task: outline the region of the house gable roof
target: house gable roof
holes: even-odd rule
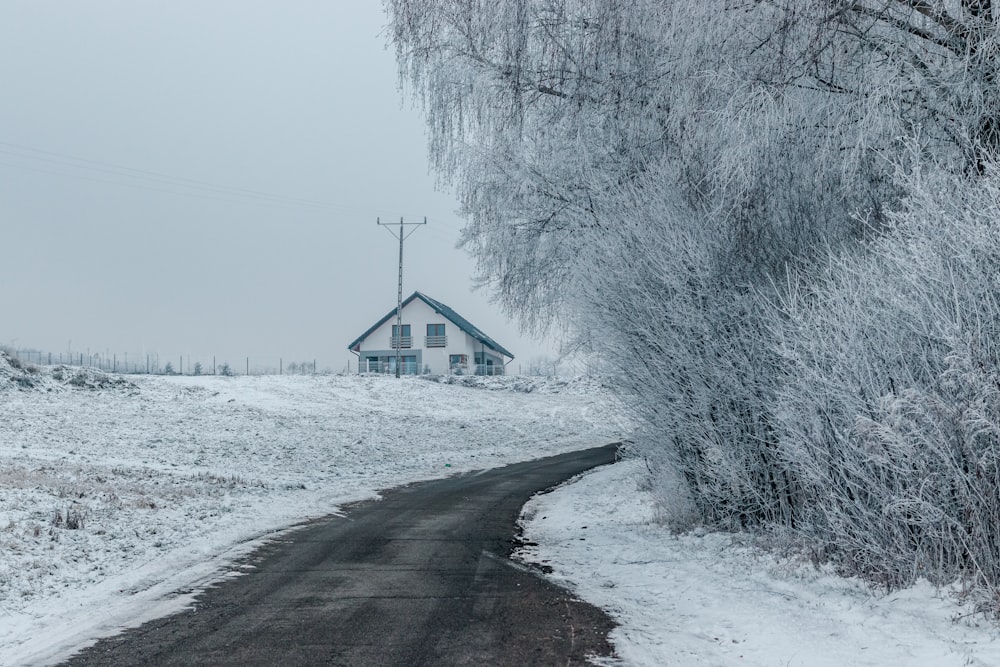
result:
[[[457,326],[464,332],[479,342],[512,359],[514,355],[484,333],[470,322],[448,306],[417,291],[403,301],[401,306],[404,308],[415,299],[419,299]],[[361,335],[348,345],[348,349],[356,351],[361,342],[395,315],[397,309],[393,309]]]

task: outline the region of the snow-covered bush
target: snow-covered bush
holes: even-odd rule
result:
[[[74,503],[67,507],[65,513],[58,509],[55,511],[51,522],[53,527],[71,530],[78,530],[84,528],[84,513],[82,509]]]
[[[697,521],[726,526],[774,526],[793,530],[811,551],[835,558],[845,570],[891,587],[922,577],[944,583],[961,577],[981,590],[1000,591],[1000,350],[1000,177],[921,177],[918,172],[900,184],[910,194],[897,212],[887,214],[884,231],[869,242],[847,246],[789,272],[784,283],[750,287],[727,279],[717,259],[728,243],[723,233],[672,220],[664,203],[647,200],[633,210],[638,219],[658,219],[663,224],[629,226],[630,243],[609,243],[601,261],[606,268],[587,283],[593,306],[577,318],[577,328],[593,341],[603,341],[602,353],[620,370],[614,378],[644,425],[632,448],[647,459],[667,519],[681,528]],[[599,299],[618,287],[615,299]],[[674,217],[689,215],[675,207]]]
[[[600,266],[575,288],[587,305],[572,322],[581,344],[596,348],[613,369],[610,381],[625,394],[643,429],[635,435],[632,449],[649,461],[655,490],[672,522],[680,529],[696,520],[718,525],[741,527],[764,523],[792,523],[795,509],[794,485],[784,472],[770,420],[778,377],[769,326],[752,290],[743,281],[738,259],[720,263],[720,257],[730,257],[735,235],[726,226],[671,198],[667,191],[650,188],[640,196],[623,197],[617,211],[623,223],[599,233],[605,242],[599,253],[581,258],[584,266]]]
[[[41,381],[38,367],[19,358],[12,349],[0,346],[0,391],[13,388],[24,389],[30,389],[36,387]]]
[[[907,183],[910,195],[901,211],[890,215],[887,232],[866,247],[831,258],[814,274],[800,273],[790,278],[785,297],[773,316],[776,346],[788,376],[779,390],[774,422],[786,464],[805,489],[806,532],[836,548],[844,566],[891,586],[922,577],[945,582],[961,576],[990,591],[1000,592],[1000,353],[1000,179],[995,172],[984,178],[910,176]]]

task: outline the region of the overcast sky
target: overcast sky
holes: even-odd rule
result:
[[[420,113],[398,93],[394,54],[385,48],[381,3],[374,0],[53,1],[5,0],[0,5],[0,234],[3,277],[0,344],[55,351],[98,352],[227,358],[236,365],[318,358],[320,365],[342,369],[351,358],[345,346],[395,305],[398,244],[374,221],[429,221],[405,242],[404,296],[417,289],[453,307],[518,356],[514,366],[548,350],[525,337],[489,303],[489,294],[472,291],[473,261],[454,247],[461,225],[454,196],[438,191],[427,167],[426,140]]]

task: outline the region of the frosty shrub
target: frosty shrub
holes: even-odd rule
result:
[[[52,526],[59,528],[64,528],[70,530],[78,530],[83,528],[84,524],[84,515],[82,509],[74,504],[66,508],[65,513],[59,510],[55,510],[52,520]]]
[[[39,370],[37,366],[20,358],[12,347],[0,346],[0,355],[5,363],[15,370],[21,370],[27,373],[38,373]]]
[[[38,367],[19,358],[13,349],[6,347],[0,347],[0,391],[13,386],[23,390],[35,388],[41,384],[41,371]]]
[[[602,269],[580,285],[580,294],[590,303],[573,321],[583,339],[598,347],[614,369],[612,377],[618,389],[626,393],[642,427],[633,448],[650,462],[666,515],[693,522],[692,503],[701,522],[737,527],[773,522],[792,523],[795,510],[792,480],[788,479],[777,456],[775,436],[769,424],[775,393],[775,362],[770,331],[752,292],[719,266],[719,256],[728,253],[732,239],[722,225],[696,225],[697,214],[683,204],[649,193],[620,206],[619,213],[629,222],[601,234],[607,242],[599,259]],[[678,487],[678,480],[686,481],[687,491]],[[641,224],[655,218],[658,225]]]
[[[789,375],[779,391],[774,423],[787,464],[806,489],[802,509],[808,513],[807,532],[837,548],[843,566],[890,586],[925,577],[943,583],[962,577],[993,593],[1000,593],[1000,360],[1000,226],[1000,179],[995,172],[981,178],[911,176],[908,181],[909,196],[900,212],[890,215],[888,232],[863,250],[832,257],[817,275],[796,274],[775,317],[776,344]]]

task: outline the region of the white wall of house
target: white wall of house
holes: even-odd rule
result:
[[[461,372],[474,374],[476,357],[482,350],[481,344],[419,298],[415,298],[403,307],[401,324],[410,326],[411,347],[400,349],[400,357],[415,357],[418,372],[428,371],[435,374],[443,374],[453,371],[450,362],[452,355],[464,355],[468,365]],[[368,357],[377,356],[382,357],[395,356],[391,338],[396,319],[394,314],[390,319],[366,337],[360,344],[360,363],[364,369]],[[427,347],[427,324],[445,325],[445,345],[441,347]],[[502,357],[495,351],[486,346],[487,358],[494,360],[494,364],[502,364]]]

